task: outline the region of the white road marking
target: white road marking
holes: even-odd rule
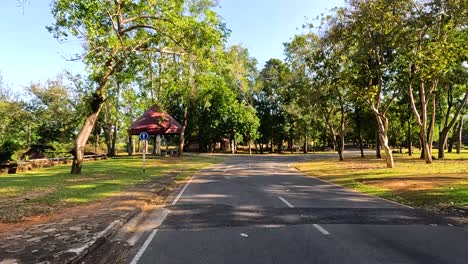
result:
[[[325,235],[329,235],[330,233],[322,227],[321,226],[317,224],[313,224],[314,227],[323,234]]]
[[[139,250],[131,262],[131,264],[137,264],[140,259],[141,258],[143,254],[146,250],[156,234],[158,230],[159,229],[154,229],[146,240],[142,247]]]
[[[325,235],[329,235],[330,233],[322,227],[321,226],[317,224],[313,224],[314,227],[323,234]],[[288,207],[293,208],[295,207],[285,199],[282,197],[278,197],[281,201],[285,203]]]
[[[278,197],[281,201],[285,203],[288,207],[293,208],[295,207],[285,199],[282,197]]]
[[[142,218],[137,218],[133,220],[131,220],[135,222],[131,225],[147,226],[149,228],[142,228],[142,230],[138,230],[134,232],[134,234],[131,238],[127,240],[127,243],[132,246],[132,247],[136,245],[137,243],[146,232],[148,230],[155,229],[159,227],[163,222],[167,216],[170,212],[170,210],[163,208],[161,209],[156,209],[154,213],[156,215],[151,214],[149,218],[147,219],[142,223],[141,222]],[[150,223],[147,222],[150,221]]]
[[[131,264],[137,264],[140,259],[154,238],[158,230],[159,229],[154,229],[148,237],[142,247],[140,248],[135,256],[132,261]],[[178,201],[188,186],[191,182],[193,178],[193,175],[179,193],[172,203],[172,205],[175,205]],[[160,222],[164,221],[164,219]]]
[[[226,172],[231,169],[231,166],[228,166],[223,172],[225,173]]]
[[[188,186],[191,182],[193,178],[193,175],[184,187],[180,192],[177,197],[176,197],[172,203],[172,205],[175,205],[178,201]]]

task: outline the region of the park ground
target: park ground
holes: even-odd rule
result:
[[[0,222],[17,222],[36,215],[48,215],[70,207],[86,204],[109,198],[135,185],[151,181],[158,181],[167,188],[171,188],[176,182],[184,179],[200,169],[217,162],[219,159],[194,156],[187,156],[183,158],[161,157],[147,159],[146,172],[142,172],[142,157],[135,156],[131,157],[119,157],[105,160],[88,162],[84,166],[82,175],[70,175],[70,165],[62,165],[15,174],[0,175]],[[169,176],[173,176],[170,181],[166,180]]]
[[[414,153],[411,157],[406,154],[394,154],[395,160],[395,168],[391,169],[386,168],[385,162],[368,153],[366,158],[352,157],[339,162],[334,158],[318,161],[296,163],[294,166],[305,174],[364,193],[377,196],[415,207],[420,207],[431,210],[439,211],[467,223],[468,199],[468,150],[464,150],[461,154],[447,153],[445,159],[436,160],[431,164],[426,164],[424,160],[419,159],[419,152]]]

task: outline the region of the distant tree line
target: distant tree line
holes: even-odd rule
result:
[[[444,150],[451,151],[454,146],[459,152],[464,118],[467,114],[468,84],[468,2],[461,0],[400,0],[350,1],[317,22],[304,25],[303,32],[284,44],[285,60],[271,59],[260,69],[248,50],[240,45],[228,46],[225,41],[231,32],[213,10],[217,1],[138,1],[56,0],[51,4],[55,22],[47,28],[59,40],[76,38],[83,42],[83,52],[79,58],[86,64],[87,76],[64,73],[47,83],[32,83],[26,90],[26,95],[18,96],[4,83],[0,81],[0,145],[5,156],[9,158],[15,151],[37,145],[51,145],[56,153],[70,152],[74,158],[72,173],[80,173],[86,145],[93,144],[97,148],[103,143],[109,156],[114,155],[128,143],[127,129],[133,120],[154,104],[173,115],[182,125],[182,132],[177,143],[181,151],[188,142],[198,142],[200,151],[214,151],[218,142],[230,141],[233,152],[240,143],[260,153],[301,150],[305,152],[329,148],[338,152],[339,159],[344,160],[344,146],[350,143],[363,149],[370,145],[375,146],[378,158],[383,148],[388,168],[394,166],[392,148],[407,148],[411,156],[413,144],[422,147],[422,158],[431,163],[433,142],[438,142],[438,158],[444,158]]]

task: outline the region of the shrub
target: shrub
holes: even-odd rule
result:
[[[20,149],[20,148],[19,144],[12,140],[6,140],[0,147],[0,163],[4,163],[9,161],[12,160],[12,155]]]

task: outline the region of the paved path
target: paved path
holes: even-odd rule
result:
[[[128,261],[134,263],[201,263],[205,264],[220,263],[358,263],[468,263],[468,231],[462,227],[453,227],[443,219],[420,210],[410,208],[378,198],[364,195],[306,176],[287,166],[292,162],[313,156],[235,156],[223,163],[202,171],[194,177],[169,209],[169,213],[162,225],[141,239]]]

